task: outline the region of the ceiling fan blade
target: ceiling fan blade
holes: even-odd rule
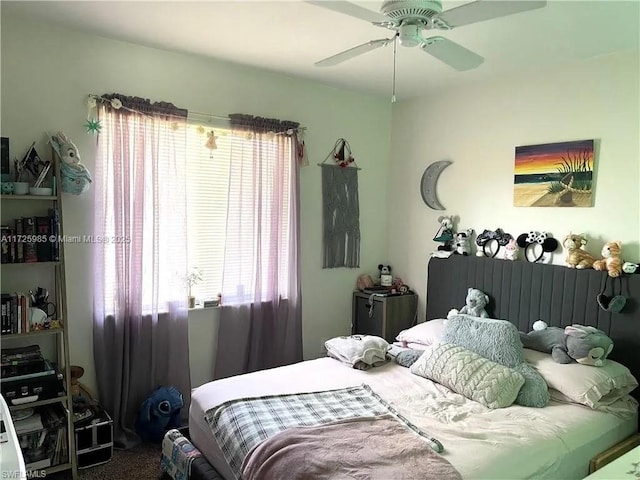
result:
[[[424,43],[419,47],[425,52],[435,57],[459,71],[469,70],[478,67],[484,60],[484,58],[454,42],[443,37],[438,36],[425,39]]]
[[[315,63],[315,66],[333,66],[360,55],[368,52],[377,48],[385,46],[394,39],[379,39],[377,40],[372,40],[366,43],[349,49]]]
[[[445,11],[437,17],[443,20],[451,27],[455,27],[492,19],[544,7],[547,3],[546,1],[522,0],[500,1],[477,0],[477,1],[470,3]]]
[[[380,13],[376,12],[346,1],[330,1],[306,0],[308,3],[335,11],[341,13],[373,23],[385,23],[389,22],[389,18]]]

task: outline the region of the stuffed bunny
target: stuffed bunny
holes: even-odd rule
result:
[[[520,337],[524,347],[551,354],[553,359],[558,363],[565,364],[576,362],[584,365],[601,366],[605,364],[606,358],[611,352],[613,348],[613,341],[602,331],[590,326],[574,325],[563,328],[553,327],[548,327],[545,322],[538,321],[533,324],[534,330],[528,333],[520,332]]]

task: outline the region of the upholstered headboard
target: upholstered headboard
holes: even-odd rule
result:
[[[578,270],[560,266],[517,261],[500,260],[491,258],[453,255],[448,258],[430,258],[428,269],[426,304],[426,319],[445,318],[450,309],[463,307],[468,287],[478,288],[488,294],[491,300],[486,309],[490,317],[507,320],[516,325],[520,331],[530,331],[534,322],[539,319],[544,320],[548,325],[563,327],[574,323],[593,326],[605,332],[615,343],[610,358],[623,364],[640,380],[640,275],[626,275],[617,279],[608,278],[607,273],[591,270]],[[622,293],[627,299],[627,304],[621,313],[612,313],[602,309],[595,298],[606,287],[607,296]],[[640,392],[636,391],[634,396],[639,397]]]

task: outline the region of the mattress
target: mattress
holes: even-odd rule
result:
[[[366,371],[356,370],[331,358],[321,358],[291,365],[218,380],[193,390],[189,418],[191,440],[225,479],[233,479],[232,474],[204,417],[206,411],[228,400],[265,395],[319,391],[363,384],[367,384],[404,416],[439,440],[445,447],[444,455],[465,479],[581,479],[587,475],[589,459],[635,432],[637,427],[637,411],[632,411],[624,418],[578,405],[552,402],[546,408],[538,409],[514,405],[504,409],[491,410],[424,378],[411,374],[408,369],[392,363]]]

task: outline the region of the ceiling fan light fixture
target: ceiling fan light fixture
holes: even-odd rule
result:
[[[414,47],[421,44],[424,40],[421,34],[421,32],[424,26],[420,24],[409,24],[400,26],[398,30],[398,35],[399,41],[402,46],[409,47]]]

